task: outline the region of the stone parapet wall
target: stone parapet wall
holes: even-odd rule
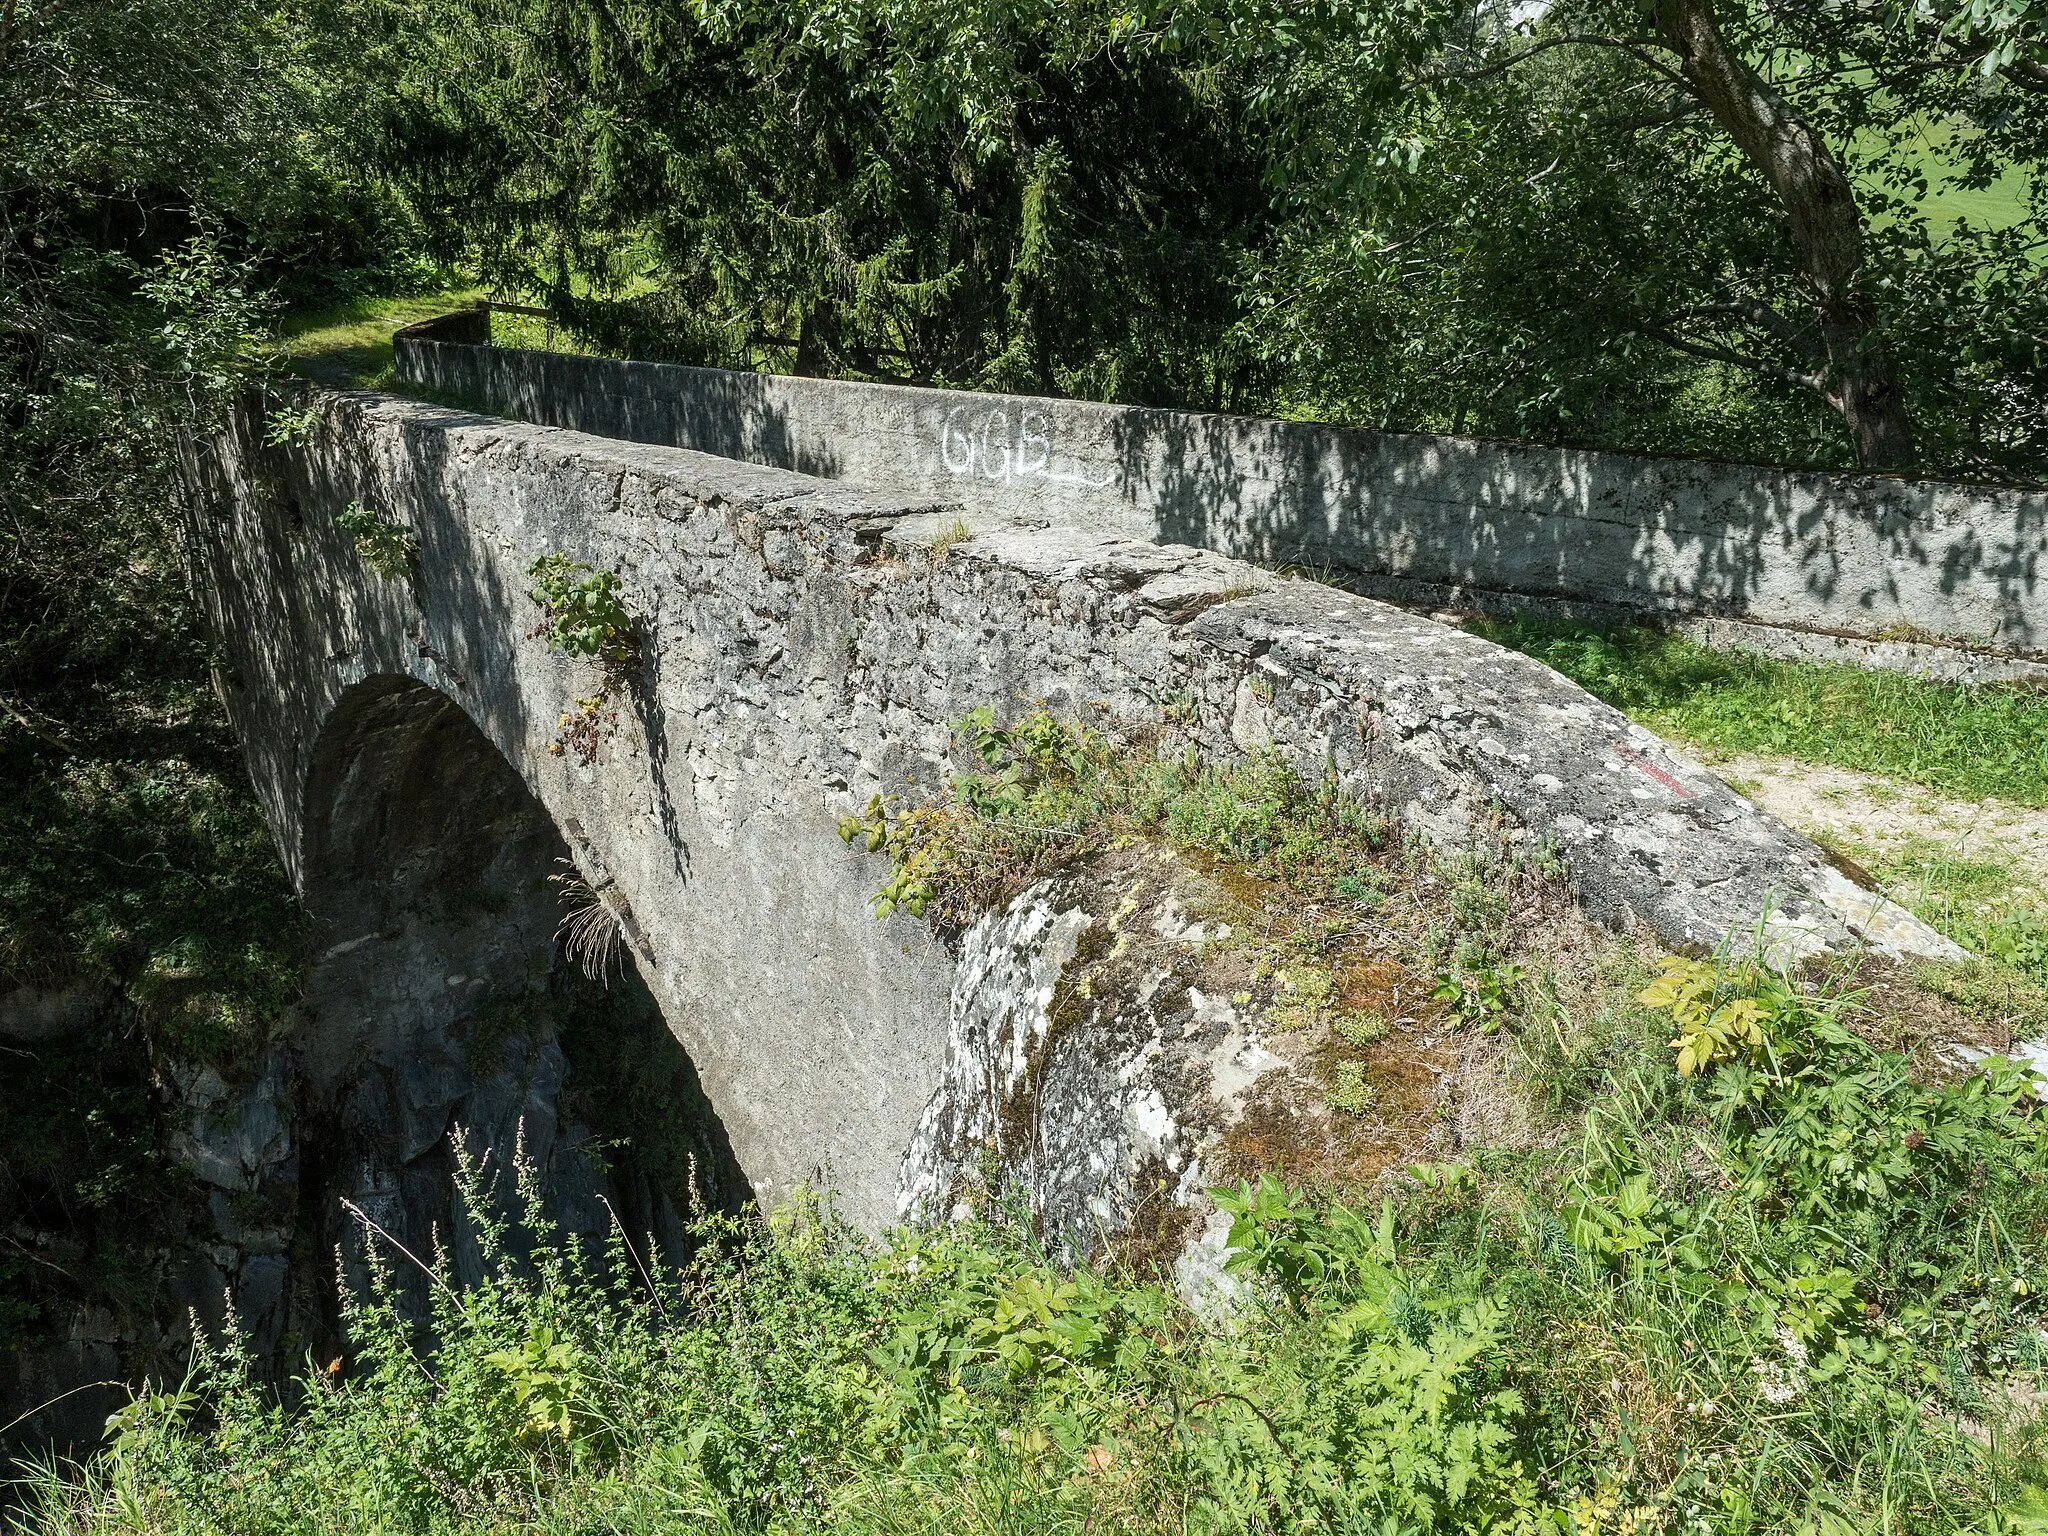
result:
[[[2015,654],[2048,654],[2048,493],[1866,475],[1821,473],[1140,408],[743,373],[479,346],[471,316],[399,333],[396,370],[402,383],[522,420],[626,440],[685,447],[987,513],[1048,520],[1149,541],[1190,545],[1260,562],[1330,570],[1362,593],[1435,605],[1592,605],[1624,614],[1720,616],[1871,641],[1904,636]]]

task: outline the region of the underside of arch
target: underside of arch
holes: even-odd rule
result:
[[[599,913],[597,953],[568,951],[564,921],[590,906],[563,838],[520,776],[453,699],[412,678],[382,675],[355,686],[329,716],[316,747],[304,795],[303,897],[319,928],[318,953],[294,1035],[304,1101],[302,1204],[321,1210],[350,1270],[364,1263],[369,1222],[422,1256],[444,1247],[466,1279],[481,1272],[475,1232],[458,1191],[458,1160],[466,1153],[500,1215],[515,1211],[513,1159],[529,1163],[556,1226],[597,1240],[616,1218],[636,1245],[646,1240],[679,1259],[692,1209],[740,1210],[753,1199],[719,1116],[633,964]]]

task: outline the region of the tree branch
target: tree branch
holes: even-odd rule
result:
[[[1647,48],[1669,49],[1669,44],[1658,38],[1630,38],[1607,35],[1573,34],[1542,39],[1518,53],[1472,70],[1442,72],[1422,77],[1429,83],[1476,80],[1507,71],[1539,55],[1557,48],[1579,46],[1608,48],[1626,53],[1647,67],[1682,86],[1686,83],[1678,70],[1647,54]]]
[[[1817,368],[1824,362],[1824,356],[1800,327],[1769,305],[1755,299],[1737,298],[1716,303],[1696,306],[1682,312],[1675,318],[1702,317],[1719,314],[1738,316],[1770,332],[1783,342],[1799,351]]]
[[[2032,93],[2048,94],[2048,65],[2036,60],[2016,60],[1998,70],[1999,74],[2008,81]]]
[[[1695,99],[1688,96],[1657,112],[1632,117],[1595,119],[1591,126],[1597,130],[1627,133],[1669,126],[1696,115],[1706,109]]]
[[[1709,361],[1719,362],[1810,391],[1826,399],[1830,398],[1825,376],[1792,370],[1706,343],[1697,342],[1659,326],[1644,326],[1645,333],[1654,339],[1683,353]]]

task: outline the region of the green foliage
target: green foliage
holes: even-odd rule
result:
[[[1967,858],[1929,839],[1911,838],[1882,852],[1857,848],[1889,894],[1966,948],[1984,964],[1931,971],[1960,996],[1971,998],[1974,1011],[2010,1018],[2024,1031],[2048,1028],[2048,902],[2022,870],[1991,857]]]
[[[1349,1114],[1362,1115],[1370,1111],[1376,1102],[1376,1092],[1366,1077],[1364,1065],[1356,1061],[1343,1061],[1336,1064],[1334,1084],[1325,1098],[1331,1107]]]
[[[1504,1316],[1490,1299],[1433,1292],[1398,1264],[1393,1202],[1383,1203],[1377,1224],[1342,1204],[1316,1212],[1268,1178],[1216,1197],[1232,1218],[1230,1271],[1277,1286],[1285,1306],[1315,1321],[1314,1348],[1279,1363],[1277,1374],[1300,1392],[1300,1419],[1267,1426],[1288,1464],[1284,1476],[1270,1459],[1230,1468],[1220,1476],[1224,1510],[1251,1526],[1264,1499],[1301,1516],[1331,1506],[1398,1529],[1460,1531],[1536,1530],[1542,1507],[1533,1470],[1523,1459],[1526,1404],[1519,1391],[1498,1381]]]
[[[1222,339],[1236,312],[1230,286],[1244,238],[1267,214],[1252,126],[1232,113],[1209,68],[1103,52],[1097,11],[1036,3],[1010,10],[940,3],[623,5],[596,27],[572,4],[530,4],[512,24],[481,0],[442,0],[398,13],[390,85],[379,91],[378,160],[434,218],[442,252],[474,259],[493,285],[544,296],[582,336],[644,356],[737,367],[1163,402],[1215,403],[1236,396],[1241,371]]]
[[[528,568],[529,595],[543,615],[532,635],[545,641],[551,650],[597,661],[611,673],[622,673],[638,653],[634,621],[621,599],[622,585],[617,573],[598,570],[564,555],[538,557]]]
[[[1774,1407],[1797,1401],[1817,1425],[1862,1423],[1870,1442],[1917,1464],[1922,1506],[1955,1497],[1954,1449],[1921,1443],[1912,1418],[1931,1392],[1950,1412],[1997,1416],[1998,1385],[2040,1358],[2038,1233],[2048,1224],[2048,1145],[2027,1073],[1997,1058],[1950,1080],[1928,1080],[1905,1055],[1871,1046],[1852,1029],[1856,999],[1796,985],[1757,966],[1676,962],[1645,995],[1661,1017],[1704,1022],[1742,1002],[1762,1035],[1700,1054],[1701,1033],[1685,1033],[1671,1045],[1692,1054],[1693,1075],[1658,1084],[1658,1070],[1617,1059],[1588,1126],[1585,1151],[1567,1179],[1578,1192],[1565,1223],[1574,1245],[1613,1274],[1622,1315],[1637,1330],[1683,1329],[1695,1353],[1688,1370],[1702,1378],[1748,1355],[1758,1396]],[[1687,1155],[1708,1157],[1703,1176],[1683,1170]]]
[[[2021,46],[2027,62],[1993,82],[1967,66],[1971,48],[1907,21],[1902,7],[1852,10],[1717,4],[1690,34],[1675,7],[1649,16],[1608,0],[1572,0],[1516,22],[1456,5],[1425,3],[1357,13],[1343,7],[1173,0],[1148,14],[1174,43],[1191,32],[1232,58],[1252,55],[1274,138],[1274,173],[1290,204],[1252,280],[1245,341],[1256,356],[1283,356],[1303,407],[1371,420],[1644,447],[1846,463],[1852,446],[1827,392],[1860,350],[1896,375],[1927,461],[1947,468],[2032,473],[2043,447],[2037,426],[2002,420],[2001,397],[2040,389],[2037,326],[2009,326],[1988,306],[2039,303],[2033,276],[2043,240],[2038,185],[2000,228],[1947,221],[1939,212],[1943,188],[1979,189],[2038,159],[2044,122],[2039,40]],[[1710,40],[1732,74],[1774,97],[1774,121],[1800,121],[1842,169],[1832,198],[1797,193],[1702,83],[1700,50]],[[1824,317],[1804,284],[1827,202],[1848,215],[1849,308],[1874,331],[1831,356],[1817,343],[1847,311]]]
[[[888,854],[892,873],[871,900],[876,918],[885,918],[899,910],[917,919],[924,916],[936,892],[935,877],[941,853],[937,840],[925,834],[924,818],[916,812],[898,813],[894,798],[874,795],[860,814],[839,817],[837,827],[843,842],[862,844],[867,852]]]
[[[592,25],[574,5],[546,0],[509,21],[482,0],[442,0],[402,12],[373,88],[377,157],[432,221],[443,256],[474,256],[493,283],[544,297],[588,339],[635,354],[742,367],[1238,409],[1609,446],[1844,465],[1858,452],[1837,405],[1844,370],[1875,366],[1893,378],[1927,467],[2003,477],[2043,473],[2039,163],[2048,112],[2040,38],[1997,7],[1713,7],[1731,69],[1759,81],[1840,165],[1844,191],[1794,207],[1687,70],[1674,28],[1615,0],[1572,0],[1526,17],[1432,0],[1369,8],[1259,0],[1167,0],[1133,7],[901,0],[775,5],[729,0],[681,12],[636,2]],[[1816,304],[1808,230],[1845,203],[1848,277]],[[1009,473],[1012,449],[998,444],[986,473]],[[1955,217],[1988,198],[2001,217]]]
[[[2048,706],[2037,691],[2018,686],[1941,684],[1846,664],[1773,661],[1746,651],[1711,651],[1673,635],[1645,629],[1599,632],[1523,619],[1480,626],[1487,636],[1534,656],[1661,733],[1719,750],[1783,754],[1905,780],[1965,798],[1999,797],[2030,806],[2048,805]]]
[[[1780,1038],[1785,1021],[1801,1012],[1801,1001],[1784,975],[1758,958],[1733,966],[1670,955],[1661,974],[1637,998],[1650,1009],[1670,1012],[1680,1031],[1671,1046],[1677,1051],[1676,1068],[1683,1078],[1724,1063],[1756,1063],[1768,1059],[1773,1067],[1784,1044]]]
[[[1337,1287],[1250,1310],[1236,1328],[1204,1328],[1160,1288],[1114,1272],[1053,1270],[1003,1225],[897,1235],[877,1246],[804,1213],[766,1232],[707,1222],[689,1266],[640,1265],[616,1238],[603,1259],[541,1240],[530,1266],[509,1262],[505,1228],[480,1222],[488,1279],[465,1293],[437,1286],[430,1357],[418,1357],[386,1271],[346,1309],[356,1348],[347,1379],[314,1374],[289,1412],[268,1407],[233,1352],[204,1355],[188,1389],[144,1396],[119,1414],[116,1440],[69,1486],[50,1476],[34,1489],[28,1528],[270,1533],[353,1530],[613,1529],[893,1530],[907,1500],[966,1508],[969,1529],[1055,1528],[1071,1517],[1108,1529],[1310,1530],[1395,1516],[1417,1533],[1525,1528],[1537,1494],[1520,1461],[1522,1403],[1496,1379],[1504,1363],[1497,1312],[1486,1302],[1431,1296],[1368,1253]],[[1240,1217],[1247,1241],[1267,1257],[1315,1219],[1298,1210],[1285,1234]],[[1259,1283],[1258,1259],[1235,1266]],[[1006,1516],[978,1514],[995,1497]]]
[[[173,680],[128,672],[101,715],[48,724],[49,736],[0,732],[0,993],[37,992],[82,1011],[70,1033],[0,1049],[9,1074],[0,1126],[0,1220],[16,1240],[0,1248],[0,1347],[43,1347],[60,1340],[77,1306],[100,1306],[125,1319],[146,1318],[159,1299],[151,1288],[161,1249],[177,1239],[192,1196],[164,1152],[156,1075],[172,1063],[208,1062],[231,1074],[249,1060],[297,989],[310,934],[244,782],[237,750],[200,678],[175,687],[181,636],[173,632],[158,658]]]
[[[279,405],[265,416],[263,442],[266,448],[285,448],[303,445],[309,440],[312,430],[319,420],[319,411],[313,406],[297,407]]]
[[[176,1312],[157,1291],[169,1251],[190,1245],[199,1199],[165,1155],[161,1082],[205,1063],[231,1075],[251,1057],[296,991],[308,937],[208,677],[210,657],[182,574],[179,516],[206,514],[179,493],[176,453],[183,433],[203,433],[272,368],[267,324],[282,298],[312,296],[351,280],[394,227],[332,156],[352,92],[339,63],[357,14],[343,7],[281,8],[237,0],[165,0],[147,5],[9,4],[0,27],[0,459],[0,995],[74,1009],[66,1032],[0,1048],[9,1075],[0,1123],[0,1318],[10,1349],[64,1348],[79,1327],[120,1329],[124,1367],[146,1360]],[[304,432],[304,413],[272,397],[265,432],[273,449]]]
[[[173,1237],[192,1198],[189,1182],[160,1149],[161,1109],[153,1092],[150,1056],[142,1041],[110,1020],[63,1038],[8,1052],[7,1112],[0,1120],[0,1202],[18,1239],[0,1248],[0,1349],[48,1348],[80,1300],[120,1308],[146,1307],[150,1299],[152,1247]]]
[[[1509,961],[1469,966],[1457,961],[1440,977],[1431,994],[1438,1000],[1448,1004],[1452,1017],[1460,1023],[1490,1032],[1498,1027],[1509,1014],[1517,1010],[1526,980],[1525,968]]]
[[[1239,1288],[1225,1313],[1205,1317],[1114,1265],[1060,1269],[1000,1220],[861,1239],[804,1201],[761,1228],[702,1219],[690,1261],[562,1246],[531,1213],[531,1243],[475,1216],[487,1278],[465,1292],[444,1277],[426,1335],[401,1318],[388,1272],[347,1308],[355,1348],[345,1377],[316,1373],[289,1409],[269,1405],[231,1354],[206,1357],[193,1383],[123,1410],[114,1443],[68,1484],[48,1475],[32,1489],[27,1530],[277,1533],[354,1530],[812,1530],[1515,1531],[1991,1530],[2028,1509],[2027,1385],[2044,1362],[2041,1255],[2048,1250],[2048,1134],[2022,1075],[2004,1063],[1934,1081],[1854,1033],[1855,999],[1714,963],[1682,989],[1691,1002],[1770,993],[1774,1047],[1679,1075],[1666,1040],[1678,995],[1652,1013],[1627,1004],[1628,981],[1585,1023],[1529,1030],[1520,1043],[1532,1071],[1552,1049],[1593,1061],[1561,1106],[1581,1133],[1411,1169],[1365,1206],[1306,1194],[1268,1176],[1215,1194],[1231,1222],[1225,1276]]]
[[[336,527],[352,540],[356,552],[374,572],[398,580],[412,573],[418,559],[418,537],[410,527],[367,507],[358,500],[335,516]]]
[[[0,878],[0,976],[13,984],[60,984],[75,978],[128,990],[152,1021],[189,1050],[200,1047],[220,1010],[244,1020],[233,1033],[246,1040],[264,1016],[284,1004],[296,983],[304,929],[263,823],[241,784],[233,743],[211,722],[170,731],[145,721],[113,722],[91,742],[92,751],[51,761],[19,750],[0,768],[0,838],[16,854]]]
[[[582,1369],[584,1356],[574,1344],[556,1339],[554,1324],[536,1321],[525,1340],[514,1347],[491,1351],[483,1356],[484,1363],[500,1373],[518,1409],[526,1416],[520,1434],[574,1443],[581,1428],[587,1437],[588,1428],[578,1424],[578,1408],[589,1396]]]
[[[1380,1013],[1361,1010],[1346,1010],[1336,1015],[1332,1026],[1340,1038],[1355,1049],[1362,1049],[1385,1037],[1389,1028],[1388,1020]]]
[[[593,695],[576,697],[573,709],[559,716],[559,733],[550,750],[556,754],[571,749],[585,766],[596,761],[605,738],[617,730],[618,714],[611,706],[615,694],[626,685],[640,652],[636,623],[621,598],[622,584],[616,572],[602,571],[563,555],[538,557],[528,568],[529,596],[542,613],[529,638],[542,638],[552,651],[597,662],[602,671],[602,683]]]
[[[1056,865],[1100,849],[1117,837],[1162,836],[1177,846],[1233,860],[1260,874],[1287,880],[1326,873],[1324,863],[1384,846],[1390,827],[1330,781],[1310,785],[1284,756],[1272,748],[1233,762],[1207,764],[1193,751],[1168,752],[1160,740],[1120,741],[1091,726],[1066,722],[1038,709],[1008,728],[996,726],[992,710],[982,705],[951,724],[976,766],[952,777],[943,794],[930,803],[901,809],[894,797],[872,796],[864,812],[839,819],[841,837],[891,859],[890,879],[874,899],[878,916],[901,910],[957,926]]]

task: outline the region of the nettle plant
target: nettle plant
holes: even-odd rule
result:
[[[419,547],[416,533],[406,525],[371,508],[358,500],[336,515],[335,524],[352,542],[357,554],[370,569],[388,578],[399,579],[411,573],[417,560]]]
[[[528,567],[529,595],[542,614],[528,637],[542,639],[554,652],[595,662],[602,672],[597,692],[576,698],[574,709],[560,715],[560,733],[550,749],[557,754],[571,749],[586,767],[596,760],[603,740],[616,731],[618,714],[610,702],[627,681],[639,653],[635,621],[622,600],[620,576],[559,554],[540,557]]]

